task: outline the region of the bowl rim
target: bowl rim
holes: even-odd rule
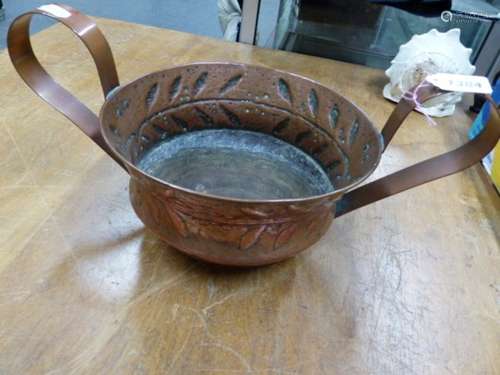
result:
[[[151,180],[165,188],[179,190],[185,193],[203,198],[234,203],[261,204],[289,204],[306,203],[329,198],[335,198],[339,199],[348,191],[359,185],[369,177],[376,169],[379,165],[384,147],[383,139],[379,130],[374,126],[373,122],[364,111],[353,102],[332,88],[322,84],[317,81],[299,74],[278,69],[270,68],[266,66],[229,61],[202,61],[185,64],[173,65],[165,69],[156,70],[141,76],[123,85],[115,87],[106,97],[104,102],[99,111],[99,128],[105,142],[113,154],[130,170]],[[249,67],[267,71],[271,71],[286,76],[291,76],[297,79],[307,81],[312,84],[332,92],[351,104],[357,112],[366,118],[368,125],[377,136],[378,146],[378,150],[377,157],[371,168],[362,176],[355,181],[341,188],[322,194],[298,198],[270,199],[251,199],[235,198],[200,192],[165,181],[147,173],[132,163],[118,152],[104,130],[104,113],[107,109],[112,98],[121,90],[130,87],[146,78],[156,75],[160,75],[174,69],[186,69],[190,67],[197,67],[204,65],[231,65],[243,67]]]

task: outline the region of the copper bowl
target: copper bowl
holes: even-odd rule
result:
[[[415,107],[415,99],[421,102],[442,92],[429,84],[419,87],[399,103],[380,134],[363,111],[331,89],[297,75],[261,67],[230,63],[202,63],[176,67],[146,75],[120,87],[110,47],[92,20],[68,6],[50,4],[19,16],[11,25],[8,35],[8,47],[12,62],[23,79],[42,98],[69,118],[130,173],[130,198],[135,211],[145,225],[172,246],[191,256],[218,264],[241,266],[265,265],[288,258],[312,245],[327,231],[333,218],[385,197],[463,169],[477,162],[495,146],[500,134],[499,115],[492,105],[490,124],[480,136],[459,149],[354,189],[374,171],[385,148],[404,119]],[[62,22],[81,38],[90,51],[96,64],[106,100],[98,118],[52,79],[40,65],[33,53],[29,38],[29,24],[33,14],[41,14]],[[174,141],[190,149],[192,163],[180,162],[166,172],[175,172],[178,180],[164,179],[152,172],[156,163],[145,164],[144,160],[162,145]],[[219,144],[233,152],[227,161],[218,164],[202,154]],[[278,173],[272,168],[277,159],[287,164]],[[240,155],[251,156],[240,164]],[[203,180],[203,184],[196,184],[196,176]],[[260,161],[252,164],[251,155]],[[322,184],[331,184],[329,188],[320,188]],[[221,189],[226,193],[216,194]]]

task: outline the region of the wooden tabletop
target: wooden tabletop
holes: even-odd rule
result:
[[[71,123],[36,97],[17,77],[5,51],[0,54],[0,310],[0,374],[470,374],[500,374],[500,201],[479,166],[362,208],[335,221],[326,236],[310,250],[286,262],[267,267],[244,270],[222,269],[192,260],[159,241],[135,216],[128,199],[128,175]],[[97,19],[115,54],[122,83],[152,71],[194,61],[232,60],[278,68],[313,78],[345,95],[364,109],[380,129],[394,105],[380,96],[386,79],[381,71],[325,59],[262,49],[166,30],[103,19]],[[62,26],[54,26],[34,36],[34,48],[51,74],[97,112],[103,101],[94,67],[84,47]],[[435,128],[426,124],[422,115],[414,113],[393,140],[375,175],[379,176],[457,146],[464,141],[469,119],[461,109],[453,117],[440,120]]]

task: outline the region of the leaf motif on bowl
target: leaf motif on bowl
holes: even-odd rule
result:
[[[289,242],[290,239],[298,228],[298,224],[292,222],[291,223],[287,223],[282,225],[280,229],[280,230],[275,238],[273,249],[276,250],[284,245]]]
[[[291,118],[287,117],[276,124],[272,130],[272,134],[275,135],[277,135],[288,127],[290,123],[290,119]]]
[[[252,228],[245,232],[241,238],[239,246],[240,249],[245,250],[249,249],[251,247],[257,243],[260,238],[260,237],[267,227],[267,225],[262,225],[255,228]]]
[[[352,124],[351,127],[349,135],[349,143],[351,146],[355,143],[357,136],[359,132],[360,125],[357,119],[355,119]]]
[[[194,107],[194,109],[198,117],[202,122],[205,127],[209,128],[214,126],[214,121],[211,116],[198,107]]]
[[[235,88],[240,82],[243,76],[244,75],[239,74],[231,78],[224,84],[220,90],[220,95],[222,96],[224,95]]]
[[[168,215],[174,227],[181,236],[186,237],[188,234],[188,228],[186,224],[182,218],[176,211],[169,202],[165,202],[165,208]]]
[[[316,91],[313,89],[311,89],[308,96],[308,106],[311,113],[313,117],[317,117],[319,99],[318,98]]]
[[[205,88],[208,76],[208,72],[204,72],[200,74],[194,84],[193,87],[192,95],[193,97],[199,94]]]
[[[306,213],[311,211],[311,207],[306,207],[293,204],[291,204],[288,206],[288,210],[292,213]]]
[[[146,96],[145,100],[147,108],[149,109],[153,106],[156,101],[158,97],[159,91],[159,87],[158,83],[154,83],[148,91],[146,95]]]
[[[330,110],[329,119],[330,125],[332,129],[335,129],[337,126],[338,121],[340,113],[339,109],[337,105],[334,105],[332,109]]]
[[[170,87],[169,93],[170,101],[172,101],[177,97],[180,92],[181,86],[181,81],[182,77],[181,76],[177,76],[173,81]]]
[[[242,126],[241,120],[239,118],[234,112],[230,110],[225,106],[221,104],[220,107],[226,116],[229,120],[232,126],[236,128],[241,128]]]
[[[127,99],[123,99],[118,105],[115,110],[115,113],[117,117],[122,117],[127,109],[129,108],[129,100]]]
[[[243,213],[256,218],[265,218],[269,217],[270,214],[266,212],[252,208],[244,207],[240,209]]]
[[[290,89],[288,84],[285,80],[280,78],[278,82],[278,93],[281,98],[290,104],[292,104],[292,97]]]

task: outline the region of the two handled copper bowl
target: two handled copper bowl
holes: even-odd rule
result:
[[[20,16],[13,21],[8,32],[8,50],[13,63],[21,77],[40,97],[66,116],[130,174],[130,196],[133,208],[144,224],[170,245],[191,256],[215,263],[236,266],[264,265],[286,259],[314,244],[326,232],[334,218],[391,195],[462,170],[476,163],[496,145],[500,135],[500,119],[497,107],[491,104],[490,119],[484,131],[475,139],[455,150],[358,187],[376,168],[383,152],[404,120],[415,107],[415,98],[422,102],[443,92],[431,85],[420,86],[400,101],[380,134],[363,111],[335,91],[309,79],[281,71],[236,63],[202,63],[175,67],[145,75],[125,85],[120,85],[111,51],[105,38],[92,20],[69,6],[49,4]],[[64,24],[84,42],[96,64],[105,99],[98,117],[52,79],[36,59],[29,39],[29,27],[32,16],[37,14],[46,16]]]

